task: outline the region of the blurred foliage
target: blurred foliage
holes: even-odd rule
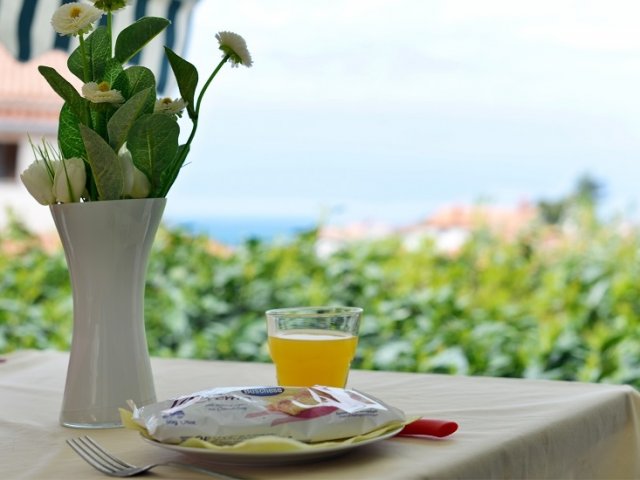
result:
[[[604,185],[599,181],[588,174],[584,174],[578,178],[573,193],[558,199],[542,199],[537,202],[538,211],[541,218],[546,224],[560,224],[564,221],[568,220],[576,210],[585,209],[592,209],[596,207],[598,202],[603,196]]]
[[[263,312],[269,308],[303,305],[336,304],[364,306],[365,311],[355,368],[628,383],[640,388],[640,232],[620,221],[598,222],[590,206],[572,211],[570,221],[555,225],[536,221],[514,238],[506,238],[483,228],[476,229],[457,252],[442,251],[427,236],[419,246],[408,247],[400,237],[346,244],[329,255],[318,255],[316,230],[302,233],[287,242],[250,241],[222,255],[208,238],[177,229],[162,228],[156,238],[148,270],[145,308],[148,341],[151,355],[198,358],[269,361]],[[71,336],[72,300],[64,256],[60,249],[47,253],[37,238],[14,221],[0,235],[0,353],[22,348],[68,349]]]

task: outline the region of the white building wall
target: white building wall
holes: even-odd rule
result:
[[[48,208],[38,203],[28,192],[18,176],[33,162],[34,158],[28,136],[23,133],[19,135],[9,133],[6,128],[0,135],[0,141],[8,143],[18,143],[16,176],[12,179],[0,179],[0,229],[5,228],[8,223],[10,215],[9,210],[23,223],[31,230],[36,233],[44,233],[54,231],[55,227]],[[46,135],[41,129],[37,137],[31,137],[34,142],[39,142],[44,138],[53,144],[57,142],[55,135],[49,127],[49,131]],[[31,135],[35,134],[32,129]]]
[[[63,102],[38,72],[37,65],[48,65],[54,68],[79,90],[81,82],[71,75],[66,66],[67,54],[57,51],[49,52],[30,62],[24,63],[17,62],[0,43],[0,143],[17,144],[16,170],[14,178],[0,179],[0,230],[6,226],[9,218],[8,209],[12,210],[17,218],[35,233],[47,233],[55,230],[48,207],[39,204],[28,192],[22,184],[19,176],[32,162],[34,158],[29,138],[36,144],[40,144],[44,138],[53,145],[57,145],[57,133],[59,112]]]

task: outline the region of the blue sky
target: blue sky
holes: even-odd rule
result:
[[[204,101],[202,121],[189,161],[169,195],[167,218],[226,216],[289,216],[313,218],[330,211],[335,221],[374,219],[398,223],[421,219],[441,205],[485,199],[501,205],[568,194],[580,174],[589,173],[606,183],[609,204],[618,209],[633,208],[638,198],[640,140],[640,33],[637,28],[640,2],[615,0],[498,1],[494,0],[236,0],[232,2],[201,0],[196,12],[188,57],[204,75],[219,59],[214,33],[226,29],[244,35],[255,62],[253,68],[224,68]]]

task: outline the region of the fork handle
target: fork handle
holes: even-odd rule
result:
[[[212,470],[204,467],[200,467],[196,465],[191,464],[182,462],[176,462],[172,461],[162,464],[168,466],[174,466],[187,469],[201,473],[203,473],[221,480],[246,480],[248,479],[236,476],[231,476],[224,473]]]

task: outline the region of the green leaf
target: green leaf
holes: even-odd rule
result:
[[[137,93],[150,87],[155,93],[156,89],[156,85],[155,78],[151,70],[145,67],[139,66],[133,66],[124,70],[116,79],[112,87],[113,88],[120,91],[125,98],[130,98]],[[148,113],[152,113],[155,99],[148,105],[149,109]]]
[[[149,114],[141,117],[136,121],[130,130],[127,139],[127,147],[131,153],[134,165],[147,176],[151,184],[151,191],[149,197],[159,197],[165,190],[165,185],[178,148],[179,127],[175,120],[166,115],[160,114]]]
[[[77,92],[71,83],[70,83],[55,70],[51,67],[45,66],[39,66],[38,69],[43,76],[56,93],[68,104],[71,110],[84,124],[88,123],[88,112],[86,100]]]
[[[182,144],[184,145],[180,145],[176,153],[175,159],[171,163],[170,168],[167,170],[166,175],[163,179],[163,189],[158,195],[162,197],[166,197],[171,187],[177,178],[179,173],[188,154],[191,147],[187,144]]]
[[[90,78],[85,79],[82,57],[82,50],[79,45],[68,58],[67,65],[70,71],[77,77],[84,82],[94,81],[98,82],[103,80],[106,65],[111,58],[109,35],[106,27],[102,26],[94,30],[85,40],[85,51],[89,68],[89,74]]]
[[[60,112],[59,119],[58,140],[61,152],[65,159],[75,157],[86,158],[86,153],[80,132],[80,121],[77,117],[66,102]]]
[[[198,72],[195,66],[178,55],[169,48],[165,46],[165,52],[175,76],[181,96],[187,103],[187,111],[191,119],[196,117],[195,110],[195,93],[198,81]]]
[[[111,117],[107,125],[109,141],[111,145],[116,153],[122,147],[134,122],[146,111],[149,101],[155,102],[155,91],[150,87],[135,94],[117,110]]]
[[[62,107],[59,118],[58,139],[60,150],[64,158],[78,157],[87,159],[87,155],[80,131],[80,122],[78,118],[71,110],[66,103]],[[95,185],[91,170],[87,164],[87,188],[89,196],[92,200],[98,198],[95,190]]]
[[[106,81],[111,87],[114,84],[117,78],[124,70],[121,64],[117,60],[113,59],[109,59],[106,64],[104,74],[102,80]]]
[[[137,53],[150,41],[167,27],[170,23],[167,19],[156,17],[143,17],[134,23],[123,29],[116,39],[115,50],[115,57],[120,63],[124,64],[129,60]]]
[[[80,131],[86,150],[87,156],[87,160],[90,165],[98,192],[98,196],[99,200],[114,200],[119,199],[123,196],[124,186],[124,177],[120,163],[114,150],[106,143],[102,137],[88,127],[81,125]]]

